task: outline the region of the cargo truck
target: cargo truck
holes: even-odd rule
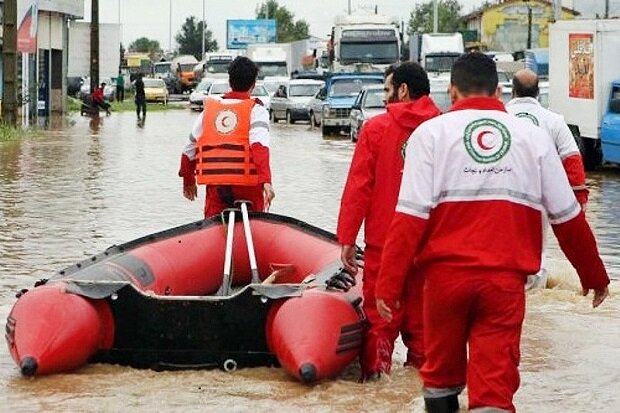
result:
[[[591,171],[604,162],[620,164],[620,20],[597,19],[595,20],[561,20],[551,25],[549,39],[549,97],[550,109],[563,115],[581,150],[586,168]]]

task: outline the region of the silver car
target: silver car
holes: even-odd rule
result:
[[[349,135],[352,142],[357,142],[359,133],[364,122],[373,117],[386,112],[384,97],[384,89],[383,85],[371,85],[363,88],[359,93],[352,107],[350,114],[350,130]]]
[[[285,119],[289,124],[299,120],[309,120],[308,104],[315,94],[325,83],[319,80],[303,79],[294,79],[285,84],[280,85],[275,92],[271,99],[271,113],[273,122],[277,122],[281,119]]]
[[[308,114],[310,121],[311,126],[315,126],[317,127],[321,126],[321,122],[323,109],[327,96],[327,91],[325,86],[321,86],[315,94],[310,100],[308,104]]]
[[[195,110],[202,110],[203,102],[207,95],[209,87],[210,87],[214,80],[210,78],[203,78],[200,82],[192,92],[189,97],[189,103],[190,109]]]

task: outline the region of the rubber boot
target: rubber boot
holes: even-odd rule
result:
[[[457,395],[450,395],[445,397],[435,398],[424,398],[426,410],[429,413],[455,413],[459,411],[459,404]]]

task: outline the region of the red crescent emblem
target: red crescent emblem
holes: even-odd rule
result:
[[[488,131],[484,131],[480,133],[479,133],[477,137],[477,144],[484,150],[492,150],[495,145],[489,146],[485,145],[484,140],[484,136],[487,134],[492,134],[492,132]]]
[[[229,119],[229,116],[223,116],[221,120],[221,123],[222,127],[226,128],[229,127],[227,120]]]

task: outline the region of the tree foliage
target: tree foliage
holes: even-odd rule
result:
[[[307,22],[303,19],[294,21],[294,14],[290,12],[287,8],[278,4],[277,0],[268,0],[265,2],[260,4],[256,10],[256,19],[275,19],[277,26],[277,34],[276,38],[277,42],[289,42],[309,38],[309,27]]]
[[[438,31],[447,33],[454,32],[462,28],[462,23],[460,19],[460,15],[462,7],[458,0],[438,0]],[[432,0],[425,3],[418,3],[410,15],[407,31],[410,34],[417,32],[433,32],[433,13],[434,9]]]
[[[182,26],[180,31],[176,34],[175,39],[178,45],[178,53],[184,55],[188,54],[195,56],[198,60],[202,60],[202,39],[201,35],[203,31],[203,22],[201,21],[196,22],[196,17],[190,15]],[[217,42],[213,37],[212,31],[205,25],[205,29],[204,33],[205,37],[205,52],[218,51],[218,46]]]
[[[159,42],[156,40],[149,39],[145,37],[141,37],[130,43],[129,48],[130,51],[152,54],[160,53],[161,49]]]

